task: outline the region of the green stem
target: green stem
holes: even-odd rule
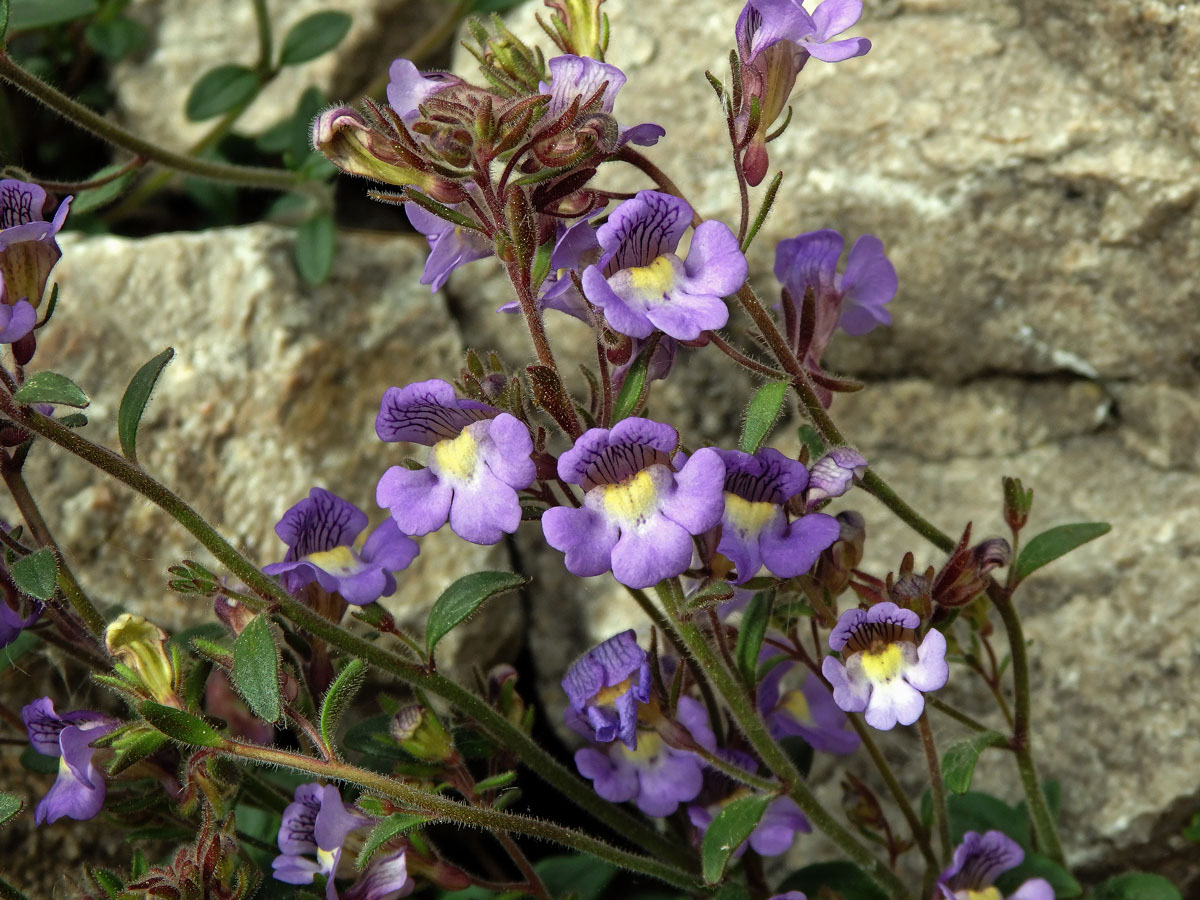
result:
[[[270,18],[265,0],[252,0],[254,12],[259,52],[256,68],[259,74],[265,78],[271,74],[273,53],[272,40],[272,32]]]
[[[548,784],[612,830],[661,858],[685,867],[696,865],[693,853],[669,841],[625,809],[606,802],[515,725],[474,694],[437,673],[417,668],[401,657],[326,620],[292,597],[276,580],[264,575],[177,495],[114,452],[93,443],[59,423],[0,395],[0,407],[9,417],[129,486],[163,509],[215,556],[232,574],[257,593],[277,604],[280,613],[296,624],[330,644],[399,679],[443,698],[475,721]]]
[[[1062,847],[1055,823],[1038,777],[1032,751],[1029,670],[1023,629],[1010,595],[994,583],[989,588],[988,593],[1001,617],[1009,639],[1015,701],[1013,737],[1011,743],[1036,834],[1039,849],[1061,865],[1065,862]]]
[[[58,585],[71,606],[80,617],[91,634],[99,640],[103,640],[107,623],[84,592],[73,575],[18,467],[14,465],[8,454],[4,453],[0,458],[0,474],[23,517],[40,546],[52,549],[57,559],[58,573]]]
[[[224,754],[269,765],[276,765],[330,779],[355,784],[396,801],[410,810],[428,815],[432,820],[452,822],[491,831],[521,834],[552,842],[611,863],[625,869],[654,877],[690,893],[701,888],[692,875],[651,858],[621,850],[582,832],[541,820],[484,807],[475,807],[413,786],[391,777],[337,761],[321,761],[300,754],[268,747],[226,741],[217,749]]]
[[[679,581],[675,578],[662,581],[655,589],[669,616],[675,623],[681,638],[725,702],[739,727],[766,765],[784,784],[789,794],[809,820],[896,900],[906,900],[911,896],[903,883],[824,808],[804,783],[800,774],[786,753],[773,738],[736,677],[709,644],[700,630],[682,610],[684,597]]]
[[[930,694],[925,694],[925,700],[926,704],[975,731],[980,733],[993,730],[987,726],[970,716],[960,711]]]
[[[143,139],[108,121],[98,114],[50,86],[22,67],[6,54],[0,52],[0,78],[13,84],[76,125],[107,142],[160,165],[201,177],[266,189],[285,191],[297,189],[301,184],[295,174],[282,170],[219,163],[197,159],[167,149]]]
[[[944,782],[941,771],[940,762],[931,728],[929,724],[927,710],[923,710],[918,722],[919,731],[928,766],[935,818],[937,826],[943,862],[949,861],[951,852],[951,843]]]

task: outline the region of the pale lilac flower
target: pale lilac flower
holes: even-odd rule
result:
[[[556,507],[546,511],[541,520],[548,544],[566,553],[565,567],[574,574],[588,577],[612,570],[615,579],[630,587],[645,588],[686,571],[692,556],[692,539],[718,523],[724,505],[722,491],[724,467],[719,455],[709,447],[699,450],[676,471],[673,461],[679,436],[671,426],[631,416],[609,429],[589,429],[558,459],[558,475],[565,481],[585,488],[583,507]]]
[[[806,896],[803,892],[797,891],[790,891],[780,894],[774,895],[767,900],[807,900]]]
[[[570,276],[571,271],[579,271],[585,266],[595,261],[600,256],[600,245],[597,239],[595,227],[586,218],[569,226],[559,220],[556,225],[556,242],[551,254],[549,272],[539,288],[539,304],[542,309],[554,309],[590,324],[591,320],[586,302]],[[512,300],[497,308],[497,312],[520,313],[519,301]]]
[[[410,60],[398,57],[389,67],[389,82],[386,92],[388,103],[400,118],[405,125],[411,125],[420,115],[419,106],[433,96],[449,87],[462,83],[461,79],[448,73],[436,72],[422,74]]]
[[[451,384],[435,379],[385,391],[376,421],[376,432],[384,442],[404,441],[431,446],[426,469],[413,470],[397,465],[387,470],[378,483],[376,498],[380,506],[388,509],[402,533],[417,536],[435,531],[448,521],[456,535],[477,544],[494,544],[520,526],[521,510],[517,491],[527,488],[536,477],[536,468],[530,457],[534,447],[526,426],[511,415],[476,401],[457,398]]]
[[[651,682],[650,665],[646,653],[637,643],[635,632],[631,629],[610,638],[587,652],[569,668],[561,683],[573,709],[587,720],[597,741],[606,743],[618,738],[631,750],[636,749],[638,705],[649,701]]]
[[[388,853],[378,852],[371,860],[366,869],[355,882],[342,896],[341,900],[393,900],[410,895],[415,888],[415,883],[407,872],[406,850],[402,849]]]
[[[850,729],[848,718],[834,701],[830,692],[820,680],[789,660],[774,665],[763,678],[758,687],[758,706],[767,724],[771,735],[777,739],[790,736],[802,737],[814,750],[836,754],[849,754],[858,749],[860,742],[858,735]],[[794,670],[800,672],[803,682],[799,689],[793,687],[785,691],[781,690],[783,678]],[[760,658],[760,663],[770,660],[775,654],[766,651]]]
[[[32,333],[37,320],[36,310],[27,300],[21,299],[9,304],[3,270],[0,268],[0,344],[11,344]]]
[[[50,790],[38,803],[35,810],[35,823],[39,825],[52,823],[63,817],[81,820],[91,819],[101,811],[106,794],[106,785],[101,773],[91,761],[95,750],[89,745],[121,724],[116,719],[93,711],[81,710],[58,715],[50,697],[44,697],[22,708],[22,717],[33,749],[40,754],[59,757],[59,773]]]
[[[946,638],[934,627],[928,631],[919,647],[915,644],[915,631],[921,622],[917,614],[886,600],[865,610],[851,609],[842,614],[829,637],[829,647],[842,653],[842,662],[829,655],[822,662],[822,673],[832,686],[834,701],[846,712],[865,712],[866,723],[880,730],[889,730],[897,724],[910,725],[920,717],[925,706],[922,693],[940,689],[948,679],[949,669],[945,658]]]
[[[665,193],[646,190],[618,206],[596,233],[604,254],[597,264],[584,269],[582,282],[586,298],[602,310],[611,329],[634,338],[646,338],[656,329],[679,340],[696,340],[703,331],[724,327],[728,320],[728,308],[722,298],[735,292],[745,281],[748,266],[735,236],[725,224],[712,220],[704,222],[694,231],[686,263],[674,253],[693,216],[692,209],[685,201]]]
[[[673,369],[680,345],[675,339],[661,334],[647,365],[646,376],[647,382],[666,379]],[[649,339],[632,338],[629,357],[610,371],[614,390],[620,391],[626,376],[647,344]]]
[[[426,237],[430,251],[419,283],[429,285],[434,292],[440,290],[453,270],[468,263],[491,256],[494,251],[493,242],[480,232],[455,224],[432,213],[417,204],[410,202],[403,205],[412,226]]]
[[[841,529],[833,517],[819,513],[806,515],[790,522],[783,506],[794,496],[804,491],[810,476],[804,465],[771,448],[763,448],[753,455],[734,450],[717,450],[725,465],[724,494],[725,503],[717,551],[732,561],[738,573],[734,583],[741,584],[755,576],[763,564],[775,575],[786,578],[802,574],[810,569],[821,553],[837,539]]]
[[[274,879],[291,884],[311,884],[318,873],[326,877],[326,900],[338,900],[334,880],[346,838],[353,830],[371,824],[371,820],[346,809],[336,786],[311,783],[296,787],[293,801],[284,811],[277,840],[281,854],[272,861]]]
[[[0,180],[0,274],[7,286],[7,303],[11,305],[26,299],[34,309],[40,304],[50,272],[61,256],[56,237],[65,222],[72,198],[68,197],[61,202],[51,222],[45,221],[42,214],[47,195],[40,186],[12,179]]]
[[[806,508],[810,510],[825,500],[841,496],[850,490],[856,479],[860,479],[867,469],[867,461],[860,453],[852,448],[844,446],[832,449],[818,460],[812,467],[805,499]]]
[[[315,581],[326,591],[340,594],[349,604],[366,605],[395,592],[396,582],[393,572],[405,569],[420,552],[416,542],[401,533],[392,518],[385,520],[368,536],[360,551],[352,547],[368,522],[367,515],[354,505],[324,489],[313,487],[308,497],[291,507],[276,525],[276,534],[289,546],[284,561],[263,567],[266,574],[282,574],[284,587],[294,592]]]
[[[617,94],[626,81],[626,76],[618,67],[587,57],[581,57],[567,54],[549,59],[548,66],[551,77],[551,84],[539,83],[539,92],[551,96],[545,115],[547,121],[555,119],[568,109],[577,97],[585,102],[604,85],[605,89],[600,102],[602,111],[609,114],[613,112]],[[652,146],[666,133],[662,127],[653,123],[643,123],[627,129],[618,129],[617,148],[629,142],[643,146]]]
[[[955,849],[951,866],[940,875],[936,885],[943,900],[1003,900],[1001,893],[992,884],[999,875],[1021,864],[1025,854],[1019,845],[1000,831],[992,830],[982,834],[970,830],[963,837],[962,843]],[[1025,881],[1013,894],[1009,895],[1008,900],[1054,900],[1053,888],[1045,879],[1036,878]]]
[[[618,742],[612,742],[604,751],[589,747],[578,750],[575,755],[576,766],[581,775],[592,780],[597,794],[613,802],[633,801],[643,813],[653,816],[666,816],[674,813],[680,803],[696,799],[703,786],[703,761],[693,753],[670,747],[655,731],[645,731],[640,735],[635,751]],[[676,716],[698,744],[713,753],[716,749],[715,740],[703,705],[689,697],[680,697]]]

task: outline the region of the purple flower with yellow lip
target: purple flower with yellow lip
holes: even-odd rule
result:
[[[735,236],[725,224],[709,220],[695,228],[686,262],[674,253],[694,215],[688,203],[669,194],[646,190],[617,207],[596,234],[604,254],[597,264],[584,269],[582,283],[586,298],[602,310],[611,329],[634,338],[646,338],[656,329],[678,340],[696,340],[703,331],[724,327],[728,320],[728,308],[722,298],[737,291],[745,281],[748,266]]]
[[[50,272],[61,256],[56,237],[65,222],[72,198],[68,197],[59,206],[52,220],[46,222],[42,215],[47,193],[39,186],[13,179],[0,180],[0,274],[7,286],[9,305],[25,299],[35,308],[40,304]]]
[[[671,747],[653,729],[640,732],[635,750],[619,742],[612,742],[605,751],[590,747],[579,749],[575,755],[576,766],[581,775],[592,780],[595,791],[602,797],[613,802],[634,802],[643,813],[653,816],[666,816],[674,813],[679,804],[697,798],[703,786],[704,762],[693,753]],[[698,744],[712,752],[716,752],[716,743],[705,709],[698,701],[686,696],[679,699],[675,716]]]
[[[515,417],[480,402],[458,398],[450,383],[436,379],[386,390],[376,421],[376,432],[383,441],[419,443],[431,447],[427,468],[414,470],[400,466],[391,467],[378,482],[376,497],[380,506],[388,509],[402,533],[417,536],[429,533],[448,523],[457,536],[477,544],[494,544],[520,526],[521,510],[517,491],[530,487],[537,473],[530,456],[534,448],[527,427]]]
[[[393,572],[405,569],[419,553],[417,543],[400,532],[393,520],[387,519],[374,530],[359,551],[352,546],[368,523],[367,515],[353,504],[321,488],[313,487],[308,497],[289,509],[276,526],[276,533],[289,547],[283,561],[265,566],[264,573],[282,575],[284,587],[294,592],[315,581],[326,591],[339,593],[349,604],[366,605],[395,592],[396,584]]]
[[[737,572],[735,583],[743,583],[756,575],[763,564],[775,575],[786,578],[802,574],[812,567],[819,555],[837,539],[841,528],[833,517],[822,514],[808,514],[790,522],[783,507],[789,499],[805,490],[810,476],[804,465],[771,448],[763,448],[753,455],[734,450],[717,450],[725,465],[724,494],[725,500],[720,541],[717,550],[735,564]]]
[[[38,803],[35,810],[35,821],[38,825],[52,823],[63,817],[81,820],[91,819],[101,811],[106,794],[106,785],[102,775],[91,761],[95,750],[89,745],[121,724],[116,719],[96,712],[81,710],[58,715],[50,697],[44,697],[22,708],[22,717],[33,749],[43,755],[59,757],[59,773],[50,790]]]
[[[678,439],[676,430],[667,425],[636,417],[624,419],[611,429],[589,429],[558,460],[559,477],[586,490],[583,507],[555,507],[543,513],[542,524],[547,543],[566,553],[565,567],[575,575],[592,576],[611,570],[616,579],[629,587],[645,588],[686,571],[692,556],[692,538],[718,524],[724,504],[722,493],[724,466],[718,453],[710,448],[700,449],[676,471],[674,461]]]
[[[566,54],[550,59],[548,65],[551,77],[550,84],[539,83],[539,93],[551,95],[545,116],[546,121],[555,119],[568,109],[577,98],[584,103],[603,87],[604,91],[600,99],[600,107],[603,112],[612,114],[619,89],[626,83],[626,76],[618,67],[590,58]],[[629,142],[643,146],[652,146],[666,133],[662,127],[653,123],[643,123],[627,129],[618,129],[617,148]]]
[[[965,833],[962,842],[955,850],[951,866],[940,875],[936,885],[943,900],[1005,900],[993,883],[998,876],[1022,863],[1025,855],[1018,843],[999,831],[992,830],[982,834],[972,831]],[[1013,894],[1009,895],[1008,900],[1054,900],[1054,890],[1047,880],[1036,878],[1025,881]]]
[[[371,820],[346,809],[336,786],[311,783],[298,786],[295,790],[294,800],[284,811],[277,839],[281,854],[271,862],[275,880],[291,884],[311,884],[318,873],[326,877],[326,900],[338,900],[334,878],[346,838],[353,830],[372,824]]]
[[[606,743],[618,738],[631,750],[637,746],[637,724],[639,703],[647,703],[650,698],[651,673],[647,654],[637,643],[635,632],[631,629],[614,636],[588,651],[568,669],[561,683],[574,710],[585,718],[593,731],[595,740]]]
[[[836,754],[853,753],[861,745],[857,733],[848,730],[849,722],[847,717],[834,701],[830,692],[820,679],[801,670],[803,681],[801,687],[782,690],[782,682],[787,674],[797,668],[794,662],[789,660],[775,664],[758,685],[758,706],[768,726],[771,735],[777,739],[790,736],[802,737],[814,750]],[[774,655],[768,652],[760,656],[760,665]]]
[[[917,614],[886,600],[867,609],[851,609],[842,614],[829,637],[829,647],[842,653],[842,662],[828,655],[822,662],[822,673],[832,686],[834,700],[841,709],[850,712],[865,712],[866,723],[880,730],[889,730],[897,724],[910,725],[920,717],[924,708],[923,692],[941,689],[948,679],[949,669],[945,657],[947,644],[944,635],[936,629],[929,630],[918,647],[914,636],[921,620]]]

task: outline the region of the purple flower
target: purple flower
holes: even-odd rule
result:
[[[111,717],[92,711],[80,710],[60,715],[56,713],[51,698],[44,697],[22,708],[22,717],[33,749],[40,754],[60,757],[58,776],[50,790],[36,805],[35,824],[52,823],[63,817],[81,820],[91,819],[101,811],[106,794],[106,786],[100,771],[91,763],[94,750],[89,744],[115,729],[120,723]]]
[[[856,479],[862,476],[868,465],[866,459],[857,451],[852,448],[844,446],[832,449],[818,460],[811,469],[807,493],[805,499],[806,508],[810,510],[825,500],[844,495],[851,487]]]
[[[0,343],[14,343],[32,332],[37,320],[36,310],[26,299],[20,299],[11,304],[8,300],[3,270],[0,268]]]
[[[283,814],[277,841],[281,854],[272,861],[274,879],[291,884],[311,884],[318,873],[326,876],[326,900],[337,900],[334,878],[346,838],[352,830],[371,824],[371,820],[346,810],[336,786],[311,783],[298,786],[295,790],[293,802],[287,806]]]
[[[590,324],[591,320],[586,303],[569,274],[596,260],[600,254],[600,248],[595,229],[588,220],[582,220],[569,226],[560,221],[556,223],[556,242],[551,254],[549,272],[539,288],[539,305],[544,309],[555,309]],[[514,299],[498,307],[497,312],[520,313],[520,304]]]
[[[386,92],[388,103],[400,118],[405,125],[411,125],[420,115],[419,106],[433,96],[449,87],[462,83],[458,77],[451,74],[436,72],[423,75],[410,60],[402,58],[395,59],[389,69],[389,82]]]
[[[426,237],[430,251],[419,283],[430,285],[433,292],[440,290],[453,270],[470,262],[492,256],[494,244],[480,232],[457,225],[430,212],[412,202],[403,204],[411,225]]]
[[[576,766],[581,775],[592,780],[597,794],[613,802],[633,801],[648,816],[666,816],[672,814],[680,803],[696,799],[703,785],[703,763],[695,754],[670,747],[655,731],[641,733],[636,750],[618,742],[611,743],[605,752],[591,747],[578,750],[575,755]],[[680,697],[677,709],[677,718],[701,746],[715,753],[715,740],[703,705],[689,697]]]
[[[62,255],[55,237],[65,222],[72,198],[68,197],[60,204],[51,222],[46,222],[42,215],[47,194],[40,186],[11,179],[0,180],[0,274],[7,285],[9,305],[25,299],[35,308],[40,304],[50,272]]]
[[[865,712],[866,722],[878,730],[889,730],[897,724],[910,725],[920,717],[924,708],[922,692],[937,690],[945,685],[949,672],[945,657],[947,640],[939,630],[931,628],[918,648],[915,642],[915,631],[921,621],[914,611],[902,609],[892,602],[886,600],[867,609],[850,609],[841,615],[829,638],[830,648],[842,653],[843,662],[827,655],[822,664],[822,673],[832,686],[834,702],[846,712]]]
[[[409,895],[415,888],[415,883],[407,873],[406,851],[402,849],[388,854],[380,853],[373,857],[366,869],[353,885],[343,894],[342,900],[392,900]]]
[[[802,574],[812,567],[819,555],[837,539],[841,529],[833,517],[822,514],[809,514],[790,522],[782,506],[808,486],[809,474],[804,465],[773,449],[763,448],[753,455],[734,450],[717,450],[725,465],[724,493],[725,503],[718,551],[733,562],[737,571],[736,584],[743,583],[756,575],[763,564],[775,575],[786,578]]]
[[[635,632],[631,629],[614,636],[591,649],[571,666],[561,682],[575,712],[583,715],[591,726],[596,740],[606,743],[618,738],[632,751],[637,745],[638,703],[648,703],[650,696],[650,666],[645,652],[637,643]]]
[[[748,839],[734,851],[734,858],[739,858],[748,846],[761,856],[777,856],[789,850],[797,833],[811,833],[811,825],[792,799],[786,796],[775,799],[768,805],[764,814]],[[733,800],[748,793],[746,789],[740,789],[718,802],[707,806],[691,805],[688,809],[689,821],[703,834],[723,807]]]
[[[1000,874],[1021,864],[1024,859],[1024,852],[1018,844],[1000,831],[992,830],[982,835],[971,830],[963,836],[962,842],[955,850],[951,866],[938,877],[937,887],[943,900],[974,900],[981,897],[990,900],[1002,900],[1000,892],[991,885]],[[1054,893],[1051,885],[1042,878],[1026,880],[1007,900],[1054,900]]]
[[[767,900],[807,900],[806,896],[803,892],[797,891],[790,891],[780,894],[774,895]]]
[[[600,99],[601,111],[612,114],[617,94],[626,81],[626,76],[618,67],[587,57],[561,55],[548,61],[551,78],[550,84],[539,83],[539,92],[551,96],[545,115],[545,121],[552,121],[566,111],[578,97],[583,104],[604,86],[604,92]],[[629,142],[644,146],[652,146],[666,133],[662,127],[653,123],[643,123],[627,129],[619,129],[617,148]]]
[[[10,608],[4,598],[0,596],[0,648],[6,647],[15,640],[22,630],[36,623],[44,611],[44,606],[36,600],[31,601],[29,617],[23,618],[18,611]]]
[[[582,282],[586,298],[603,310],[608,324],[620,334],[646,339],[655,329],[680,340],[696,340],[702,331],[724,327],[729,312],[722,298],[738,290],[746,279],[747,263],[731,230],[721,222],[707,221],[695,229],[686,262],[673,253],[692,219],[692,209],[685,201],[665,193],[646,190],[618,206],[596,233],[604,254],[598,263],[583,270]]]
[[[395,592],[396,584],[393,572],[405,569],[420,552],[416,542],[402,534],[393,519],[387,519],[374,530],[359,551],[352,549],[355,540],[367,525],[367,515],[354,505],[324,489],[314,487],[307,498],[297,503],[286,512],[275,528],[277,535],[289,546],[284,561],[263,567],[266,574],[282,574],[284,586],[294,593],[315,580],[325,591],[339,593],[349,604],[366,605]]]
[[[415,470],[396,465],[388,470],[379,481],[376,496],[380,506],[388,509],[402,533],[417,536],[435,531],[448,521],[452,530],[463,539],[479,544],[494,544],[520,527],[521,511],[517,492],[531,485],[537,474],[530,456],[534,447],[526,426],[516,418],[480,402],[457,398],[451,384],[436,379],[389,389],[384,394],[376,421],[376,432],[384,442],[406,441],[431,446],[427,468]]]
[[[699,535],[716,525],[723,509],[722,490],[724,466],[717,452],[707,447],[696,452],[677,472],[672,464],[678,440],[676,431],[667,425],[636,417],[623,420],[611,429],[596,428],[586,431],[558,461],[558,474],[564,481],[582,486],[586,492],[582,508],[556,507],[546,511],[541,521],[548,544],[566,553],[565,567],[574,574],[587,577],[612,570],[615,579],[630,587],[645,588],[686,571],[692,556],[692,535]]]
[[[758,705],[767,723],[771,735],[777,739],[789,736],[801,736],[814,750],[836,754],[853,753],[861,745],[858,735],[847,728],[849,724],[847,717],[834,701],[828,689],[818,678],[805,674],[802,687],[781,692],[781,682],[786,674],[796,668],[795,663],[789,660],[776,664],[761,681],[758,688]],[[767,653],[760,658],[760,662],[770,659],[773,654]]]

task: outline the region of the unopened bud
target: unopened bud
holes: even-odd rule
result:
[[[1006,476],[1002,478],[1004,498],[1004,519],[1014,533],[1018,532],[1026,525],[1031,508],[1033,497],[1033,488],[1026,490],[1019,479]]]
[[[805,498],[806,506],[809,511],[825,500],[840,496],[849,491],[856,479],[861,478],[867,468],[867,460],[853,448],[843,446],[832,449],[813,465]]]
[[[434,713],[420,704],[412,704],[399,710],[392,719],[391,735],[403,749],[414,757],[425,762],[446,763],[456,759],[458,755],[450,735]]]
[[[835,598],[844,592],[849,583],[852,570],[858,566],[862,559],[866,537],[865,520],[861,514],[852,510],[839,512],[836,518],[840,527],[839,537],[833,544],[821,553],[813,574],[815,579],[828,590],[830,596]]]
[[[124,613],[108,626],[105,633],[105,643],[109,653],[135,672],[142,684],[156,701],[179,708],[184,708],[174,692],[174,673],[172,663],[165,646],[167,636],[161,629],[141,616]]]

